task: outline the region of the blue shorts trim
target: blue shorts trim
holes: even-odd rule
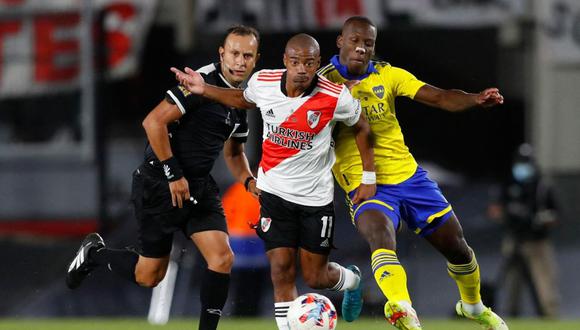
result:
[[[436,231],[439,227],[446,223],[449,218],[454,214],[452,210],[444,214],[444,215],[434,219],[434,221],[429,223],[429,225],[418,232],[415,233],[421,237],[426,237],[430,235]]]
[[[373,198],[358,205],[353,205],[350,201],[356,190],[350,193],[347,199],[350,209],[353,222],[354,224],[361,214],[368,210],[377,210],[383,213],[392,221],[395,228],[398,229],[401,221],[405,221],[410,230],[423,237],[429,235],[446,222],[453,213],[450,205],[435,182],[428,178],[427,172],[419,166],[412,177],[399,184],[390,185],[388,184],[378,184],[376,194]]]
[[[400,224],[400,218],[399,214],[395,211],[393,207],[383,201],[379,199],[371,199],[357,205],[353,205],[354,215],[353,222],[356,222],[359,216],[364,212],[368,210],[377,210],[383,213],[389,217],[393,223],[394,228],[398,231]]]

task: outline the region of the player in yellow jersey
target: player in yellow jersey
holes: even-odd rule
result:
[[[349,17],[336,41],[340,52],[319,73],[335,83],[359,81],[350,91],[359,100],[374,133],[377,192],[374,197],[357,205],[350,205],[353,221],[359,232],[368,242],[372,253],[371,264],[375,279],[388,301],[385,305],[385,315],[390,323],[400,329],[421,329],[421,325],[413,308],[406,284],[406,274],[396,255],[396,233],[402,220],[419,236],[423,237],[447,259],[448,274],[456,281],[461,298],[456,305],[458,315],[477,321],[486,329],[509,329],[504,321],[482,303],[480,293],[480,279],[479,268],[474,254],[464,238],[462,229],[450,205],[444,197],[435,182],[429,179],[426,172],[418,165],[405,144],[401,130],[395,114],[394,101],[397,96],[404,96],[428,105],[451,111],[460,111],[476,106],[490,107],[504,102],[497,88],[489,88],[477,94],[468,93],[458,90],[444,90],[422,82],[405,70],[383,62],[370,61],[374,51],[377,32],[375,25],[366,17]],[[336,126],[336,162],[333,169],[336,180],[352,199],[362,175],[371,175],[375,173],[364,173],[356,146],[353,131],[344,125]],[[355,299],[344,299],[343,304],[343,316],[348,322],[356,319],[358,314],[348,313],[351,304],[361,304]]]

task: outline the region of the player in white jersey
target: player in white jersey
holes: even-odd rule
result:
[[[360,202],[375,194],[374,156],[370,136],[369,125],[361,114],[359,102],[353,98],[345,86],[335,84],[316,74],[320,64],[320,50],[317,41],[309,35],[299,33],[288,41],[284,55],[285,70],[261,70],[252,76],[245,91],[228,90],[205,84],[201,76],[187,67],[185,72],[172,68],[181,84],[191,92],[213,99],[227,105],[243,109],[259,108],[264,122],[262,153],[257,185],[260,190],[261,218],[256,232],[265,241],[269,260],[274,291],[276,321],[279,329],[288,329],[286,316],[289,305],[298,296],[295,284],[298,252],[300,259],[303,278],[311,288],[345,291],[345,298],[357,300],[359,312],[362,305],[360,293],[360,272],[356,266],[343,267],[336,263],[329,262],[329,253],[333,246],[333,223],[334,215],[332,166],[335,160],[331,132],[336,122],[342,122],[355,128],[357,145],[362,159],[364,172],[362,183],[353,199]]]

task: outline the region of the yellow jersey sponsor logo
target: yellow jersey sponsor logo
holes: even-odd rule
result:
[[[381,102],[381,103],[368,104],[366,105],[361,106],[361,107],[365,114],[368,121],[370,122],[377,121],[385,119],[386,115],[388,114],[385,107],[385,104]]]
[[[184,87],[185,86],[179,85],[178,88],[182,93],[184,97],[186,97],[192,93]]]

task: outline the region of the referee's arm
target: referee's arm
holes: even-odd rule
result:
[[[169,103],[165,98],[147,115],[142,124],[145,130],[149,142],[155,154],[160,161],[166,160],[173,156],[170,145],[168,130],[167,125],[181,118],[182,114],[177,105]]]
[[[238,182],[246,184],[246,180],[251,179],[247,184],[247,190],[257,195],[256,188],[256,182],[250,169],[245,150],[244,144],[235,140],[236,139],[229,138],[225,143],[223,151],[224,151],[224,157],[227,167]]]
[[[173,157],[169,139],[168,124],[174,122],[183,116],[177,105],[169,103],[165,98],[147,115],[142,124],[145,130],[149,142],[157,158],[163,162]],[[169,186],[172,197],[172,206],[182,208],[184,200],[189,200],[190,194],[187,180],[183,177],[173,181],[169,182]]]

